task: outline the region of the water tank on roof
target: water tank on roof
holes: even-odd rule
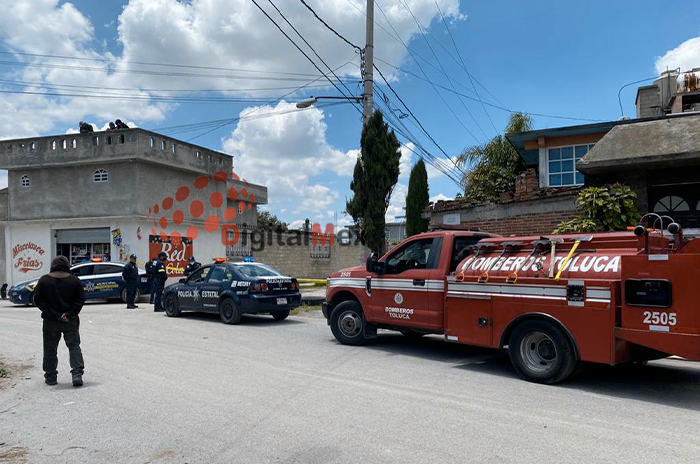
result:
[[[671,100],[678,91],[678,78],[679,74],[677,70],[664,71],[659,78],[654,82],[658,87],[660,91],[662,110],[668,110],[671,104]]]

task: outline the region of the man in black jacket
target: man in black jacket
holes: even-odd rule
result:
[[[153,262],[152,270],[154,278],[154,312],[160,312],[164,311],[162,304],[162,296],[165,284],[168,277],[166,267],[164,262],[167,258],[167,254],[161,251],[158,255],[157,259]]]
[[[84,369],[84,363],[80,346],[79,323],[79,314],[85,301],[83,285],[79,279],[71,274],[69,262],[65,256],[58,256],[51,263],[50,273],[41,277],[36,286],[34,293],[34,301],[41,311],[43,322],[43,367],[46,385],[57,385],[57,369],[58,361],[57,352],[58,344],[62,334],[69,351],[69,360],[71,368],[73,386],[78,387],[83,385],[82,377]]]
[[[154,299],[154,289],[153,266],[156,260],[156,258],[151,258],[145,265],[145,269],[147,277],[147,283],[149,291],[149,297],[150,295],[149,303],[153,305]]]
[[[127,309],[137,309],[138,307],[134,302],[138,281],[138,269],[136,265],[137,256],[134,254],[130,254],[129,261],[125,266],[122,273],[122,277],[126,285],[127,297],[126,299]]]

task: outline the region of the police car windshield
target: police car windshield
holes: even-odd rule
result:
[[[272,267],[264,264],[256,263],[247,263],[245,264],[240,264],[236,265],[237,271],[246,277],[253,278],[257,277],[278,276],[284,276],[279,271]]]

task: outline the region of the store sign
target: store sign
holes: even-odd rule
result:
[[[27,242],[14,246],[12,253],[12,258],[14,262],[14,268],[23,273],[39,270],[43,267],[43,262],[41,259],[45,252],[41,247],[31,242]]]
[[[165,263],[167,271],[169,277],[180,277],[184,276],[184,269],[188,263],[189,257],[194,255],[193,248],[193,241],[187,238],[176,236],[175,238],[163,234],[158,236],[154,235],[149,235],[149,257],[154,258],[161,252],[165,252],[167,256]]]
[[[114,245],[118,246],[122,244],[122,236],[121,231],[118,227],[117,229],[111,230],[112,241]]]

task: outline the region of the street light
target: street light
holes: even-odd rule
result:
[[[301,109],[308,108],[314,105],[318,100],[325,99],[344,100],[348,100],[358,102],[362,102],[363,97],[357,97],[353,96],[349,97],[343,96],[325,96],[313,97],[296,103],[296,108]]]

